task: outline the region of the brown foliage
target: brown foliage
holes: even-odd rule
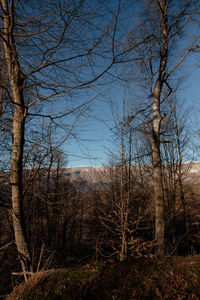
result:
[[[185,258],[175,257],[169,261],[158,261],[151,259],[136,259],[116,264],[109,264],[100,266],[88,265],[79,269],[69,270],[60,270],[47,272],[36,275],[26,283],[16,288],[11,295],[7,297],[7,300],[32,299],[103,299],[156,299],[199,299],[200,293],[200,285],[199,287],[200,274],[199,270],[200,264],[200,256],[191,256]]]

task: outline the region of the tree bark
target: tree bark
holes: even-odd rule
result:
[[[14,25],[13,6],[13,1],[11,0],[8,7],[8,0],[2,0],[0,2],[3,14],[4,30],[3,38],[4,42],[4,48],[7,67],[8,69],[9,81],[12,92],[12,100],[14,104],[13,129],[13,142],[12,146],[11,169],[12,202],[12,209],[13,225],[15,237],[15,241],[25,278],[26,279],[26,271],[32,271],[31,262],[31,257],[26,238],[23,211],[22,173],[23,171],[23,158],[24,136],[24,127],[26,115],[26,109],[24,105],[23,90],[24,77],[21,71],[16,48],[13,29]]]
[[[161,30],[159,42],[160,62],[158,73],[158,77],[156,81],[153,93],[153,112],[152,135],[152,157],[153,171],[154,181],[155,203],[155,254],[157,257],[161,257],[165,254],[164,239],[164,229],[165,225],[164,214],[164,198],[162,178],[161,158],[160,149],[160,127],[162,119],[160,112],[161,96],[163,85],[165,81],[165,75],[168,56],[168,22],[167,7],[166,0],[157,0],[158,7],[160,12],[161,26]]]
[[[161,166],[160,143],[160,124],[161,120],[160,109],[160,101],[161,85],[159,81],[158,81],[154,90],[153,107],[153,117],[152,140],[152,158],[153,170],[154,182],[155,204],[155,253],[157,257],[162,257],[164,254],[164,224],[165,226],[164,217],[164,203],[163,194],[162,171]]]

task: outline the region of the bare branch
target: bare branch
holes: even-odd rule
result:
[[[187,49],[186,50],[182,57],[179,61],[180,62],[178,62],[172,67],[168,73],[167,72],[166,79],[171,75],[171,74],[183,61],[186,57],[190,50],[192,50],[192,48],[196,42],[200,39],[200,33],[191,43]]]

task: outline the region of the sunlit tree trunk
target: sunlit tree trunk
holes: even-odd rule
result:
[[[164,206],[162,176],[161,164],[160,145],[160,124],[161,120],[160,109],[160,101],[161,85],[159,81],[158,81],[155,88],[154,92],[153,107],[153,117],[152,140],[152,155],[153,171],[154,181],[155,203],[155,236],[156,256],[164,256],[164,224],[165,226],[164,217]]]
[[[12,202],[12,207],[13,225],[16,244],[21,264],[26,278],[26,271],[31,271],[31,256],[29,251],[25,232],[23,210],[22,179],[23,161],[24,133],[24,127],[26,115],[26,110],[24,104],[23,94],[22,89],[24,81],[23,75],[20,69],[20,65],[18,59],[18,55],[16,50],[13,32],[14,17],[13,16],[13,1],[11,0],[9,8],[7,0],[1,0],[1,5],[3,14],[4,28],[4,47],[5,55],[8,71],[10,85],[12,92],[12,100],[14,104],[13,129],[13,142],[12,146],[11,169]]]
[[[168,56],[168,24],[167,7],[166,0],[161,1],[157,0],[158,7],[159,7],[161,23],[161,30],[159,43],[160,57],[160,64],[158,72],[158,78],[157,78],[153,92],[153,112],[152,135],[152,154],[153,172],[154,180],[155,202],[155,253],[157,257],[162,257],[164,254],[164,228],[165,224],[164,217],[164,197],[162,179],[161,159],[160,150],[160,127],[162,119],[160,112],[161,96],[163,85],[165,81],[165,75]]]

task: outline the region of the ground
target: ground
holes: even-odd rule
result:
[[[145,258],[135,259],[133,258],[122,263],[116,263],[110,262],[105,264],[97,262],[74,269],[67,269],[51,270],[37,273],[25,283],[20,285],[14,289],[13,293],[7,297],[7,300],[45,300],[43,299],[60,300],[65,299],[76,300],[80,299],[85,300],[96,299],[100,300],[141,299],[200,299],[200,256],[196,255],[187,257],[174,257],[159,261],[152,258]]]

